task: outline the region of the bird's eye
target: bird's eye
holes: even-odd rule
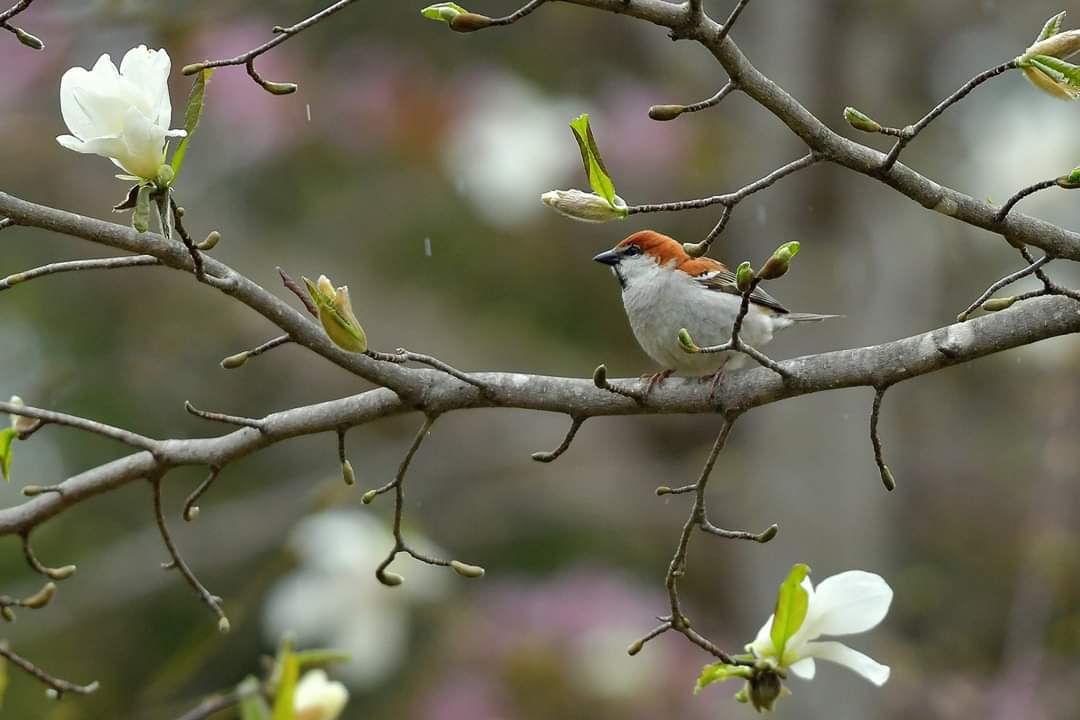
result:
[[[624,250],[624,255],[629,256],[634,256],[641,255],[642,251],[640,247],[635,245],[630,245]]]

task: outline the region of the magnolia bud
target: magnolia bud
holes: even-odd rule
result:
[[[763,280],[772,280],[780,278],[787,273],[791,259],[797,254],[800,248],[800,243],[794,241],[785,244],[778,248],[762,268],[757,273],[757,277]]]
[[[484,568],[478,566],[466,564],[456,560],[450,562],[451,567],[457,574],[467,578],[479,578],[484,576],[485,572]]]
[[[319,318],[328,337],[339,347],[349,352],[366,352],[367,346],[366,335],[352,309],[347,286],[342,286],[335,289],[327,277],[322,274],[316,284],[306,278],[302,278],[306,285],[310,296],[317,308]]]
[[[656,495],[661,497],[667,495],[672,494],[672,488],[669,486],[658,486],[654,491]]]
[[[384,585],[392,587],[401,585],[404,581],[404,577],[394,572],[386,571],[376,572],[377,579]]]
[[[607,387],[607,370],[606,365],[601,364],[594,370],[593,379],[595,385],[602,389]]]
[[[593,193],[588,193],[575,189],[569,190],[553,190],[543,194],[541,198],[543,203],[560,213],[575,220],[597,223],[626,218],[627,208],[625,201],[616,196],[614,205],[606,199]]]
[[[881,131],[881,125],[866,115],[855,108],[850,106],[845,108],[843,114],[845,121],[854,128],[866,132],[875,133]]]
[[[754,275],[750,262],[744,260],[738,267],[736,271],[736,284],[738,289],[741,293],[745,293],[750,290]]]
[[[894,490],[896,486],[895,480],[890,470],[887,465],[882,465],[880,468],[880,473],[881,479],[886,490],[890,492]]]
[[[345,460],[342,464],[342,473],[345,484],[351,486],[355,484],[355,477],[353,468],[349,460]]]
[[[1026,60],[1038,55],[1044,55],[1060,59],[1064,59],[1080,51],[1080,30],[1071,30],[1055,34],[1030,46],[1020,58]]]
[[[188,522],[192,522],[199,516],[200,512],[200,507],[196,505],[192,505],[184,510],[183,515],[183,519]]]
[[[220,232],[215,230],[210,232],[204,240],[196,245],[199,250],[208,251],[213,249],[217,245],[221,238]]]
[[[755,537],[755,541],[759,543],[766,543],[775,538],[779,530],[778,525],[774,524]]]
[[[55,594],[56,590],[56,586],[53,582],[48,582],[35,594],[21,601],[21,605],[28,608],[35,609],[40,609],[49,603]]]
[[[219,620],[218,625],[218,629],[219,633],[225,634],[231,631],[231,624],[227,617],[222,616]]]
[[[249,357],[249,353],[247,351],[229,356],[222,360],[220,364],[223,369],[235,369],[244,365]]]
[[[206,69],[207,65],[204,61],[203,63],[195,63],[184,66],[181,71],[182,75],[189,76],[198,73]]]
[[[449,20],[449,26],[452,30],[465,33],[480,30],[489,27],[492,23],[491,18],[486,16],[474,13],[459,13]]]
[[[988,300],[981,305],[982,309],[989,312],[994,312],[1006,309],[1017,301],[1017,296],[1008,296],[1010,297],[994,298]]]
[[[15,26],[14,31],[17,38],[23,45],[35,50],[40,50],[44,49],[44,44],[42,40],[20,28],[16,27]]]
[[[76,573],[77,566],[72,564],[56,568],[45,568],[45,574],[52,579],[57,580],[64,580]]]
[[[675,119],[685,111],[685,106],[681,105],[655,105],[650,107],[647,115],[652,119],[658,121],[669,121]]]
[[[35,427],[38,422],[37,419],[15,414],[11,414],[11,426],[14,431],[19,434],[27,432]],[[19,407],[25,406],[20,396],[11,396],[9,404]]]
[[[361,498],[361,502],[366,505],[374,501],[378,494],[378,491],[373,489],[365,492]]]
[[[759,712],[763,710],[771,712],[776,701],[780,697],[783,687],[780,678],[774,670],[768,669],[762,669],[754,672],[749,681],[749,690],[748,694],[751,705]]]
[[[627,649],[627,655],[634,656],[641,652],[644,646],[644,641],[639,639],[630,644]]]
[[[693,354],[700,352],[700,347],[696,345],[689,333],[685,328],[679,329],[678,340],[681,349],[685,352]]]
[[[297,91],[298,87],[297,83],[288,83],[269,81],[263,81],[260,85],[267,91],[275,95],[286,95],[291,94]]]

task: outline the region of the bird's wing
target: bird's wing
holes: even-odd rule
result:
[[[740,296],[743,294],[737,289],[736,274],[726,269],[722,269],[706,273],[695,278],[700,283],[708,289]],[[788,309],[758,286],[753,292],[750,298],[752,302],[769,308],[781,313],[789,313]]]

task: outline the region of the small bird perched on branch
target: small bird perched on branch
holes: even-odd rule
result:
[[[729,340],[742,300],[735,274],[720,262],[706,257],[693,258],[672,238],[651,230],[643,230],[627,237],[610,250],[597,255],[592,259],[611,267],[621,286],[623,303],[634,335],[644,351],[665,369],[650,378],[650,386],[675,373],[692,376],[719,375],[736,352],[690,353],[681,348],[678,336],[683,327],[700,346],[723,344]],[[778,301],[760,288],[755,288],[751,296],[749,310],[742,324],[741,339],[756,350],[771,341],[774,332],[800,322],[812,322],[838,316],[790,312]]]

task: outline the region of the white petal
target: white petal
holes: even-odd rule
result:
[[[807,656],[830,661],[845,666],[878,686],[882,685],[888,680],[890,673],[890,668],[875,661],[868,656],[850,648],[842,643],[835,641],[825,641],[807,643],[804,651]]]
[[[128,51],[122,60],[119,73],[133,87],[140,97],[140,109],[157,125],[167,129],[171,121],[171,105],[167,82],[171,67],[171,60],[165,50],[148,50],[143,44]]]
[[[843,635],[864,632],[872,628],[882,621],[887,613],[894,593],[882,577],[872,573],[855,570],[828,577],[819,584],[812,599],[805,624],[805,639],[810,640],[821,635]]]
[[[78,138],[71,135],[63,135],[61,136],[57,136],[56,141],[63,147],[78,152],[83,152],[84,142]]]
[[[771,614],[765,624],[761,627],[749,649],[756,657],[760,658],[770,656],[775,656],[776,651],[771,639],[771,632],[774,616]]]
[[[816,664],[813,657],[806,657],[790,665],[788,669],[792,671],[797,676],[805,680],[811,680],[815,677],[816,669]]]
[[[128,109],[124,117],[124,125],[123,140],[126,147],[126,156],[117,157],[128,172],[144,178],[154,178],[164,159],[164,147],[166,131],[153,123],[137,109],[133,107]]]
[[[56,141],[66,148],[84,154],[95,154],[104,157],[113,158],[126,154],[126,148],[122,139],[116,136],[95,138],[84,141],[72,136],[59,136]]]

